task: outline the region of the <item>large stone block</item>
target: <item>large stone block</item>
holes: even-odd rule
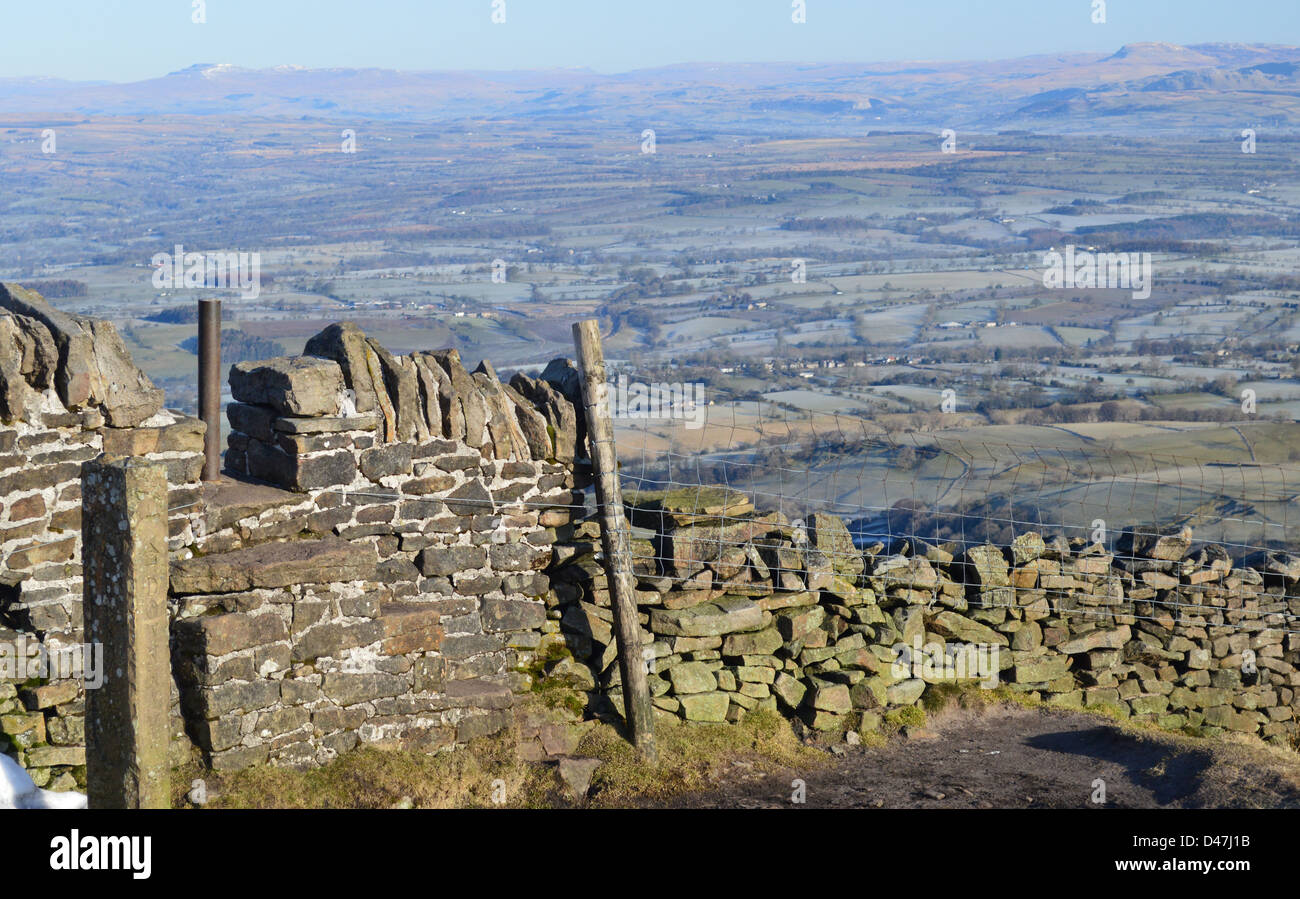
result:
[[[377,673],[331,673],[324,676],[321,689],[323,694],[331,700],[341,706],[348,706],[385,697],[401,695],[409,689],[406,678],[396,675]]]
[[[360,470],[369,480],[377,482],[385,477],[412,473],[412,445],[407,443],[383,445],[366,450],[360,456]]]
[[[1069,655],[1080,654],[1099,649],[1122,649],[1132,637],[1131,629],[1127,624],[1114,629],[1099,629],[1083,635],[1061,643],[1056,647],[1057,651]]]
[[[708,665],[702,662],[684,662],[667,668],[666,676],[672,685],[673,692],[680,697],[689,694],[711,693],[718,689],[718,679]]]
[[[355,544],[333,537],[317,540],[305,540],[266,544],[215,555],[199,557],[173,563],[171,571],[171,590],[177,594],[237,593],[254,589],[287,587],[294,585],[373,580],[379,561],[373,546]]]
[[[761,628],[764,622],[764,611],[749,598],[725,596],[712,603],[706,603],[682,609],[651,609],[650,614],[650,628],[654,633],[666,636],[716,636]]]
[[[816,511],[808,519],[808,530],[812,545],[828,558],[834,571],[839,574],[852,577],[862,574],[864,570],[864,561],[861,551],[856,548],[844,520],[836,515]]]
[[[482,602],[481,617],[484,630],[489,632],[518,631],[540,628],[546,619],[546,607],[542,603],[523,600],[510,600],[485,598]]]
[[[444,638],[440,612],[428,603],[406,602],[387,603],[381,608],[379,622],[383,629],[384,638],[380,651],[388,655],[396,655],[414,652],[438,651]]]
[[[967,583],[984,588],[1004,587],[1010,585],[1008,566],[1002,550],[998,547],[990,545],[971,547],[966,553],[964,559]]]
[[[445,577],[465,571],[471,571],[483,568],[487,565],[488,554],[485,547],[458,545],[452,546],[427,548],[421,551],[418,557],[419,570],[426,576],[433,577]]]
[[[278,446],[269,446],[256,439],[250,439],[244,454],[249,476],[295,491],[305,491],[337,486],[350,486],[356,478],[357,466],[354,454],[347,450],[308,456],[290,455]]]
[[[1115,550],[1120,557],[1145,558],[1160,561],[1180,561],[1187,553],[1191,545],[1192,533],[1190,528],[1163,529],[1151,527],[1137,526],[1124,530],[1116,542]]]
[[[213,656],[222,656],[233,652],[287,639],[288,632],[283,619],[273,612],[254,614],[236,612],[223,615],[208,616],[192,619],[182,619],[176,622],[174,629],[179,638],[187,641],[190,649]]]
[[[234,365],[230,370],[229,379],[232,396],[237,402],[271,408],[283,415],[305,417],[338,415],[339,399],[343,389],[343,376],[339,365],[332,361],[311,356],[277,358],[258,362],[245,362]]]
[[[728,694],[724,692],[710,692],[686,695],[678,697],[682,707],[682,713],[686,720],[698,722],[721,723],[725,722],[730,700]]]

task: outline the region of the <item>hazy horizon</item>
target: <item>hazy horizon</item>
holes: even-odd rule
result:
[[[1198,44],[1175,44],[1165,41],[1142,41],[1100,51],[1073,51],[1058,53],[1030,53],[1012,57],[931,58],[913,57],[869,60],[835,59],[814,60],[794,59],[735,60],[697,59],[618,70],[605,71],[589,66],[563,66],[559,65],[509,68],[439,68],[413,69],[388,66],[351,66],[331,65],[307,66],[290,63],[269,64],[262,66],[245,66],[222,59],[196,60],[182,67],[136,79],[122,81],[106,79],[69,79],[51,75],[3,75],[0,80],[49,80],[102,85],[123,85],[165,77],[196,69],[227,67],[236,70],[255,72],[282,70],[311,71],[377,71],[416,75],[431,74],[504,75],[524,73],[571,72],[615,77],[640,72],[679,68],[755,66],[759,65],[820,67],[867,66],[902,63],[956,65],[984,62],[1012,62],[1017,60],[1072,55],[1082,56],[1095,55],[1105,58],[1134,45],[1162,45],[1187,48],[1215,45],[1242,45],[1300,50],[1300,44],[1290,44],[1267,41],[1209,41]]]
[[[283,0],[272,8],[247,0],[205,0],[200,23],[194,22],[200,0],[147,0],[131,4],[54,0],[43,4],[0,11],[0,24],[8,34],[22,35],[0,62],[0,77],[126,83],[158,77],[199,64],[227,64],[253,70],[293,65],[313,69],[387,69],[411,72],[498,72],[573,68],[611,75],[677,65],[792,63],[809,64],[869,64],[908,61],[962,62],[1074,53],[1111,53],[1128,44],[1262,43],[1300,46],[1300,18],[1287,0],[1266,0],[1235,8],[1227,19],[1218,0],[1152,0],[1135,9],[1116,0],[1107,3],[1105,23],[1094,23],[1093,0],[1078,0],[1046,6],[1033,0],[1006,0],[995,9],[973,8],[959,0],[941,0],[875,10],[843,0],[805,0],[805,22],[795,23],[792,2],[723,0],[699,9],[686,0],[669,0],[611,8],[597,0],[554,0],[543,7],[532,0],[465,0],[445,9],[409,0],[377,0],[361,11],[341,0]]]

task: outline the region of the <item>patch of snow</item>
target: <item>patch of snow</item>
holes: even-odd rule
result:
[[[171,411],[166,409],[162,409],[145,421],[141,423],[138,427],[145,428],[165,427],[174,424],[178,421],[177,415]]]
[[[0,754],[0,809],[49,809],[62,808],[87,809],[87,798],[85,794],[71,791],[65,792],[48,791],[37,787],[27,772],[11,757]]]

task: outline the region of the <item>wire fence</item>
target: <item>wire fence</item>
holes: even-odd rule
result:
[[[639,537],[636,565],[675,579],[680,548],[654,526],[669,502],[677,538],[707,543],[710,559],[738,558],[774,531],[792,534],[796,544],[807,544],[812,515],[825,512],[846,522],[852,546],[819,550],[836,570],[853,573],[862,559],[876,581],[912,583],[919,575],[899,559],[925,559],[968,583],[974,575],[969,551],[986,543],[1002,548],[1013,569],[1019,559],[1013,543],[1043,539],[1038,586],[1048,585],[1054,614],[1103,617],[1122,612],[1135,620],[1197,625],[1209,607],[1219,606],[1235,630],[1280,629],[1292,635],[1300,625],[1300,559],[1293,557],[1300,474],[1274,430],[1252,434],[1249,427],[1173,429],[1156,426],[1072,428],[960,428],[891,433],[863,418],[840,414],[800,415],[763,403],[708,406],[694,435],[679,422],[617,420],[624,498]],[[970,603],[989,606],[1016,601],[1006,590],[972,591]],[[1067,597],[1079,571],[1089,573],[1082,600]],[[1180,442],[1176,451],[1148,447]]]
[[[969,543],[1004,543],[1027,530],[1070,538],[1089,537],[1100,529],[1114,537],[1130,525],[1193,528],[1199,541],[1222,544],[1236,559],[1261,549],[1284,550],[1295,545],[1294,527],[1300,500],[1300,464],[1253,459],[1245,437],[1238,445],[1246,459],[1134,450],[1069,431],[1049,429],[1065,437],[1058,446],[1038,446],[970,437],[966,430],[882,434],[865,420],[827,415],[828,423],[759,418],[745,423],[744,431],[756,437],[739,446],[725,438],[717,448],[696,452],[663,446],[659,434],[645,427],[623,426],[618,434],[625,494],[634,506],[638,493],[728,487],[748,493],[759,506],[798,519],[818,510],[846,518],[858,542],[909,540]],[[742,430],[731,424],[727,437]]]

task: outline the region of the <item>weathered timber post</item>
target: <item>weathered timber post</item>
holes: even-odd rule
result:
[[[83,609],[86,643],[102,646],[102,685],[86,691],[87,793],[90,808],[165,808],[170,807],[168,753],[171,690],[167,606],[169,574],[166,472],[163,464],[140,459],[111,460],[104,457],[83,464]]]
[[[624,513],[612,421],[608,404],[608,388],[598,321],[588,320],[573,325],[573,332],[586,415],[601,528],[604,563],[609,582],[623,691],[625,715],[635,745],[645,761],[655,763],[657,758],[653,729],[653,712],[648,685],[648,674],[643,655],[642,632],[638,622],[632,566],[630,535]]]
[[[206,426],[204,450],[205,460],[201,478],[205,481],[218,480],[221,468],[221,301],[217,299],[199,300],[198,357],[199,366],[198,389],[199,416]]]

